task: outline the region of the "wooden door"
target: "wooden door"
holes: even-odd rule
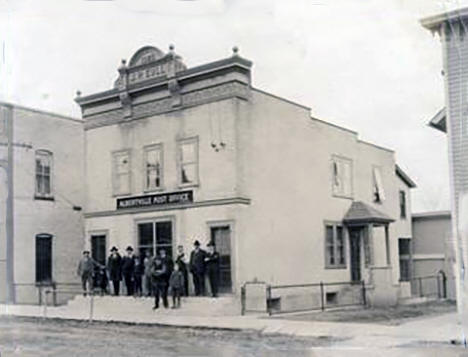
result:
[[[218,226],[216,227],[211,227],[211,238],[212,242],[214,242],[216,250],[218,253],[220,258],[219,263],[219,293],[232,293],[231,262],[231,231],[229,226]]]

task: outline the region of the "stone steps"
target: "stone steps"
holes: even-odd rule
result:
[[[181,301],[181,309],[165,309],[160,300],[160,308],[155,312],[159,314],[181,316],[239,316],[241,311],[240,302],[233,296],[222,296],[217,298],[205,297],[183,297]],[[154,298],[148,298],[146,297],[138,298],[122,296],[117,297],[113,296],[95,296],[93,299],[93,311],[95,315],[100,315],[108,317],[119,315],[121,313],[138,315],[150,313],[154,304]],[[89,311],[91,299],[90,297],[77,296],[58,309],[71,312]],[[168,296],[169,306],[172,306],[172,298]]]

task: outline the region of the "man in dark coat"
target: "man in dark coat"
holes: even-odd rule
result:
[[[83,251],[83,256],[78,265],[77,273],[81,278],[83,291],[83,295],[86,296],[87,292],[92,290],[93,286],[93,276],[95,267],[99,267],[101,265],[90,257],[90,252],[87,250]]]
[[[135,260],[134,267],[134,291],[136,295],[141,297],[142,295],[142,278],[144,274],[144,261],[143,256],[134,255],[134,262]]]
[[[107,266],[109,273],[109,278],[112,282],[115,297],[118,296],[120,291],[120,281],[122,278],[122,271],[121,269],[122,259],[119,253],[118,254],[118,249],[114,246],[111,250],[111,255],[108,257]]]
[[[173,263],[172,259],[168,256],[166,250],[164,249],[160,249],[159,252],[160,257],[164,264],[166,264],[167,269],[166,278],[167,283],[169,284],[169,280],[173,270]]]
[[[153,310],[159,308],[159,300],[161,296],[162,298],[164,307],[166,308],[168,307],[167,292],[167,280],[166,276],[168,271],[167,266],[159,256],[156,256],[152,262],[151,271],[151,275],[153,287],[153,291],[155,298],[154,307],[153,305]]]
[[[207,246],[208,250],[206,254],[205,261],[206,272],[208,276],[209,280],[212,297],[217,297],[218,291],[219,269],[219,254],[215,250],[214,242],[210,242]]]
[[[179,268],[184,278],[184,285],[182,293],[183,296],[188,296],[188,274],[187,263],[188,265],[187,259],[185,255],[183,246],[179,245],[177,248],[178,253],[176,258],[175,263],[179,265]]]
[[[129,245],[126,250],[127,254],[127,255],[122,258],[122,274],[124,278],[127,291],[127,296],[133,296],[134,292],[134,275],[135,261],[133,255],[133,248]]]
[[[192,273],[193,281],[195,289],[195,296],[203,296],[205,293],[205,284],[204,280],[205,266],[205,257],[206,253],[200,248],[200,244],[197,239],[194,243],[194,249],[191,253],[190,258],[190,272]]]

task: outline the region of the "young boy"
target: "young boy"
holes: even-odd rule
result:
[[[170,277],[169,284],[172,294],[173,304],[172,308],[174,309],[176,308],[180,308],[181,303],[181,294],[183,293],[184,285],[184,277],[183,273],[180,269],[180,268],[179,264],[175,264],[174,269]]]

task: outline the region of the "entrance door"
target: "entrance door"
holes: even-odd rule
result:
[[[94,260],[103,265],[107,264],[106,263],[106,235],[102,234],[98,234],[100,235],[91,235],[91,256]]]
[[[349,230],[350,248],[350,261],[351,277],[351,281],[355,282],[361,280],[361,229],[353,228]]]
[[[220,274],[219,279],[219,291],[222,293],[232,293],[231,262],[231,246],[230,241],[231,235],[231,231],[229,226],[218,226],[216,227],[211,227],[211,241],[214,242],[215,246],[220,258],[219,263]]]

